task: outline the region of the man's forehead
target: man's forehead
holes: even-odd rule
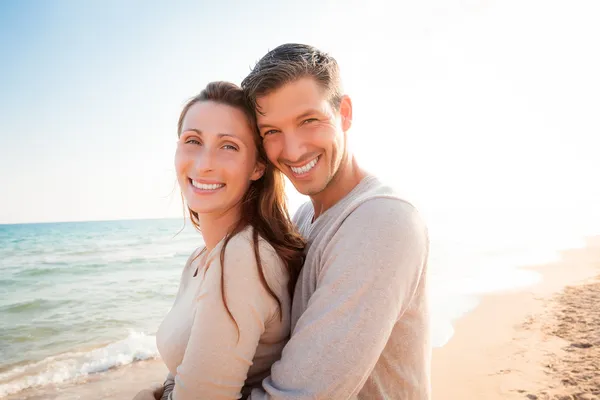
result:
[[[328,101],[324,98],[320,96],[291,96],[284,98],[266,98],[257,101],[257,121],[262,122],[281,120],[285,120],[291,118],[296,118],[304,114],[313,112],[325,114],[329,113],[328,106]]]
[[[288,108],[303,103],[315,104],[326,98],[325,90],[312,78],[302,78],[295,81],[287,83],[263,96],[257,98],[257,105],[262,112],[266,112],[270,109]]]

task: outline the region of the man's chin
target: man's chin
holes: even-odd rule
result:
[[[304,183],[299,183],[292,181],[293,184],[296,190],[301,194],[307,196],[313,196],[317,195],[323,191],[327,185],[323,185],[324,187],[317,185],[313,182],[309,183],[308,182]]]

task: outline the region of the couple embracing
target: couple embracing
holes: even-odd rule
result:
[[[342,90],[338,63],[329,55],[309,45],[284,44],[264,55],[240,86],[225,82],[213,82],[183,107],[178,125],[178,142],[175,158],[176,175],[193,223],[201,231],[205,245],[193,252],[184,268],[175,302],[157,331],[157,347],[170,373],[161,387],[140,391],[134,400],[170,399],[175,400],[204,399],[389,399],[430,400],[430,365],[429,318],[427,310],[426,276],[429,245],[426,227],[414,207],[360,166],[346,143],[352,120],[352,102]],[[284,174],[300,193],[311,197],[290,220],[284,194]]]

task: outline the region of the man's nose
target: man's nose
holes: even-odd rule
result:
[[[291,162],[295,162],[299,160],[306,152],[304,141],[301,136],[297,133],[293,133],[285,136],[285,140],[284,147],[284,158]]]

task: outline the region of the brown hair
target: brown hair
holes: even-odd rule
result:
[[[191,106],[199,102],[209,101],[230,106],[243,111],[252,127],[259,161],[265,165],[265,170],[261,178],[252,182],[242,201],[242,207],[241,218],[226,237],[220,253],[220,259],[223,271],[225,267],[225,249],[230,239],[249,225],[253,228],[253,245],[256,262],[258,266],[260,279],[267,290],[277,301],[282,308],[282,303],[266,281],[259,253],[259,236],[266,240],[275,250],[284,263],[289,273],[289,290],[291,295],[304,260],[303,253],[305,243],[290,220],[284,193],[285,184],[283,175],[269,163],[256,128],[255,114],[247,105],[243,92],[237,85],[228,82],[218,81],[209,83],[199,94],[188,101],[181,112],[178,123],[178,137],[182,132],[182,127],[184,118]],[[188,211],[193,225],[200,231],[198,214],[187,206]],[[223,300],[230,317],[235,320],[227,304],[225,293],[224,282],[222,276],[221,283]]]
[[[270,51],[258,61],[248,76],[242,81],[241,85],[250,106],[258,112],[257,99],[270,93],[289,83],[305,77],[310,77],[316,80],[324,90],[334,108],[338,110],[342,96],[342,88],[339,67],[335,59],[326,53],[310,45],[291,43],[281,45]]]

